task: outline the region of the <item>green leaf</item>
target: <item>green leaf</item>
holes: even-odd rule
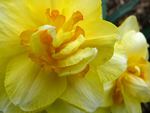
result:
[[[118,8],[117,9],[112,15],[106,17],[106,20],[113,22],[115,22],[121,17],[127,13],[132,10],[139,1],[140,0],[130,0],[129,2],[123,5],[122,5]]]

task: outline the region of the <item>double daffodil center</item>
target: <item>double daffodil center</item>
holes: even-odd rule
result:
[[[97,49],[95,48],[86,47],[82,47],[82,44],[86,41],[85,37],[85,33],[83,29],[79,26],[78,27],[78,22],[83,20],[83,18],[82,14],[78,11],[74,12],[70,18],[66,20],[65,16],[60,14],[59,11],[55,10],[49,11],[51,10],[47,9],[46,14],[47,17],[49,21],[50,22],[46,25],[41,26],[37,28],[24,31],[21,35],[21,43],[27,50],[29,56],[32,60],[33,61],[42,66],[43,68],[47,70],[56,72],[59,76],[64,76],[77,74],[82,73],[86,70],[87,70],[89,64],[97,54]]]
[[[113,99],[115,104],[121,104],[125,101],[123,99],[122,90],[121,92],[122,88],[121,86],[123,83],[121,82],[125,81],[125,84],[127,84],[129,83],[126,83],[126,79],[128,79],[130,78],[126,76],[134,76],[139,77],[144,80],[148,79],[146,77],[146,67],[147,61],[142,58],[134,62],[131,61],[128,65],[128,66],[125,72],[121,75],[119,79],[116,80],[116,84],[114,88]]]

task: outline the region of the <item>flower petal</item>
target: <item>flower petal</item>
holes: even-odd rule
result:
[[[137,99],[139,98],[134,99],[136,98],[133,98],[129,95],[128,94],[127,89],[124,89],[123,87],[122,92],[123,96],[126,109],[127,109],[128,113],[142,113],[141,104],[139,100]],[[134,92],[134,91],[133,90],[133,92]]]
[[[41,68],[35,64],[25,55],[21,56],[20,56],[12,60],[8,65],[5,82],[5,85],[6,91],[9,97],[14,104],[20,106],[21,108],[22,109],[26,111],[33,111],[44,107],[54,102],[63,92],[66,87],[66,79],[57,77],[56,75],[43,69],[39,69]]]
[[[104,100],[102,104],[102,107],[107,107],[112,105],[113,104],[113,100],[112,95],[114,91],[115,82],[114,81],[110,81],[108,82],[103,84],[103,88],[104,90],[102,94],[103,94],[103,98]]]
[[[95,48],[88,48],[88,47],[84,49],[81,49],[73,55],[70,56],[65,59],[63,59],[59,61],[58,62],[57,66],[60,67],[66,67],[71,66],[77,64],[83,60],[89,59],[90,61],[92,58],[92,61],[95,56],[96,56],[97,52],[97,49]]]
[[[10,103],[6,103],[8,104],[4,107],[3,112],[4,113],[28,113],[24,111],[23,111],[18,107],[13,105],[12,103],[8,101]]]
[[[111,112],[114,113],[128,113],[128,112],[124,104],[119,104],[121,105],[115,105],[111,106]]]
[[[2,1],[0,4],[0,15],[1,19],[0,24],[0,36],[2,37],[6,37],[6,36],[10,38],[11,37],[17,37],[19,38],[20,33],[27,29],[28,29],[32,28],[36,26],[37,25],[35,24],[40,25],[34,21],[33,16],[27,7],[27,4],[26,6],[25,1],[14,0],[12,1]]]
[[[6,67],[9,61],[8,59],[0,59],[0,68],[1,66],[0,75],[0,111],[2,111],[4,113],[26,113],[22,111],[19,107],[12,104],[8,98],[8,97],[5,90],[4,83],[5,75]]]
[[[119,77],[126,69],[127,65],[127,60],[125,55],[124,50],[119,44],[116,44],[115,47],[114,53],[112,57],[112,58],[102,65],[101,65],[97,68],[98,74],[99,72],[99,77],[101,81],[101,82],[105,83],[109,81],[113,81]]]
[[[77,106],[77,107],[89,112],[93,112],[94,111],[99,107],[102,102],[103,98],[101,96],[101,87],[98,76],[96,76],[94,71],[92,67],[91,71],[89,71],[87,75],[84,76],[86,77],[79,76],[77,75],[69,77],[68,82],[69,82],[68,85],[67,89],[63,95],[62,95],[61,99],[68,102],[69,103],[73,105]]]
[[[126,92],[131,95],[131,96],[135,98],[141,102],[146,102],[150,101],[150,88],[146,82],[142,79],[136,76],[132,75],[127,75],[123,81],[123,83],[126,89]]]
[[[129,58],[131,57],[138,58],[140,57],[147,58],[148,54],[147,56],[148,52],[147,53],[148,49],[148,45],[144,36],[142,33],[133,31],[131,31],[127,33],[123,36],[121,43],[124,47],[127,54]]]
[[[117,35],[118,33],[118,28],[116,26],[109,22],[104,20],[96,19],[98,20],[88,21],[85,20],[80,23],[81,28],[84,29],[86,36],[87,39],[91,39],[100,38],[104,39],[102,38],[105,37],[107,39],[111,39],[109,40],[115,39],[115,41],[117,37],[112,37],[112,35]],[[100,44],[103,43],[102,41]],[[110,41],[108,40],[106,40],[108,41]]]
[[[99,108],[94,112],[92,113],[111,113],[109,109],[110,108]]]
[[[63,113],[85,113],[85,112],[69,104],[68,103],[61,100],[57,100],[56,102],[49,107],[47,109],[47,113],[62,113],[63,110]]]
[[[135,30],[133,31],[139,32],[140,29],[139,26],[137,19],[135,16],[129,16],[121,25],[120,27],[119,25],[119,32],[121,35],[121,36],[130,31]],[[122,38],[123,37],[121,37],[121,38]]]
[[[25,50],[22,48],[20,43],[19,40],[14,39],[4,38],[1,37],[0,42],[0,53],[1,51],[0,59],[6,59],[7,58],[8,59],[13,57],[19,54],[24,52]]]
[[[70,17],[71,16],[73,12],[78,11],[80,11],[83,15],[85,19],[92,20],[96,18],[99,19],[97,18],[102,18],[102,11],[101,0],[93,0],[95,1],[91,0],[68,0],[67,3],[66,8],[67,12],[66,10],[67,17],[68,16]]]
[[[145,79],[147,84],[150,86],[150,62],[147,62],[145,74]]]
[[[84,44],[83,43],[83,48],[84,46],[97,47],[99,53],[96,58],[95,60],[96,64],[99,64],[97,65],[104,63],[112,57],[114,49],[114,45],[117,40],[118,34],[117,36],[118,31],[117,27],[110,23],[106,21],[102,20],[98,20],[96,21],[86,22],[86,21],[81,23],[81,25],[85,32],[86,36],[85,35],[86,40]]]

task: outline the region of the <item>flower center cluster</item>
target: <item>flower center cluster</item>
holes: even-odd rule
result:
[[[47,25],[40,26],[39,28],[27,30],[23,32],[22,33],[20,37],[21,37],[21,44],[27,49],[29,57],[35,62],[42,66],[45,69],[56,72],[59,76],[64,76],[69,75],[78,74],[88,69],[88,65],[96,55],[97,53],[97,49],[95,48],[86,47],[82,47],[82,45],[85,41],[85,33],[83,29],[79,26],[78,27],[78,22],[79,22],[83,20],[83,15],[78,11],[74,12],[70,18],[68,19],[63,15],[60,14],[58,10],[54,10],[50,11],[51,10],[47,9],[46,14],[48,18],[49,22]]]
[[[123,75],[116,81],[116,86],[115,84],[113,99],[116,104],[120,104],[124,101],[123,100],[121,89],[122,80],[124,80],[126,76],[126,72],[127,73],[131,75],[129,76],[135,76],[139,77],[144,80],[146,81],[147,77],[146,79],[146,63],[147,63],[142,57],[141,59],[133,63],[129,64],[125,73],[125,74],[121,74]]]
[[[146,78],[145,74],[146,70],[145,71],[146,67],[146,63],[147,63],[142,57],[141,59],[136,62],[137,63],[131,64],[129,65],[127,69],[127,72],[135,76],[142,78],[144,81]]]

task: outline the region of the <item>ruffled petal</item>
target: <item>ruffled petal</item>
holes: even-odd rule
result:
[[[56,75],[43,69],[38,66],[33,62],[25,55],[24,55],[17,57],[11,61],[8,65],[7,70],[5,82],[5,86],[7,94],[13,103],[18,106],[25,111],[33,111],[44,107],[50,104],[51,104],[62,94],[66,87],[66,79],[57,77]]]
[[[143,57],[143,58],[147,59],[148,54],[147,50],[148,52],[148,45],[144,36],[142,33],[133,31],[131,31],[127,33],[123,36],[121,43],[124,47],[127,54],[129,58],[132,57],[136,59],[137,58]]]
[[[103,41],[105,41],[109,42],[109,40],[113,40],[114,38],[116,41],[117,36],[116,36],[118,32],[118,28],[116,26],[109,22],[104,20],[97,19],[97,20],[90,21],[86,21],[86,20],[81,22],[80,24],[81,28],[83,28],[85,32],[86,36],[86,38],[91,40],[93,39],[97,39],[102,38]],[[100,45],[104,43],[102,42],[100,42]],[[113,37],[114,34],[116,37]],[[94,43],[99,43],[97,42],[96,42]]]
[[[131,95],[128,95],[128,93],[127,88],[126,90],[124,86],[123,85],[122,92],[123,96],[126,109],[127,109],[128,113],[142,113],[141,104],[138,99],[137,97],[136,99],[131,97]],[[134,92],[134,91],[133,90],[133,92]]]
[[[146,84],[146,82],[142,79],[139,77],[132,75],[127,75],[123,81],[123,83],[127,93],[129,94],[134,98],[140,102],[146,102],[150,101],[150,88],[148,84]]]
[[[85,113],[85,112],[69,104],[68,103],[61,100],[57,100],[56,102],[49,107],[48,107],[46,111],[48,112],[46,113],[62,113],[63,110],[63,113]]]
[[[96,64],[98,65],[103,63],[110,59],[112,57],[114,49],[114,45],[117,40],[118,34],[117,36],[118,31],[117,27],[110,23],[106,21],[102,20],[98,20],[96,21],[86,22],[86,21],[81,23],[81,26],[84,30],[86,35],[85,38],[86,38],[85,43],[81,46],[85,47],[84,46],[96,47],[97,48],[99,53],[95,59],[95,66]]]
[[[114,53],[111,59],[107,62],[102,65],[101,65],[98,67],[97,68],[98,74],[99,72],[99,77],[101,81],[101,82],[105,83],[109,81],[113,81],[119,77],[126,69],[127,65],[127,60],[126,56],[124,52],[124,49],[118,44],[116,44],[115,47]],[[101,54],[100,52],[99,54]]]
[[[68,81],[68,85],[67,89],[63,95],[62,95],[61,99],[68,102],[69,103],[76,106],[77,107],[86,111],[91,112],[95,111],[100,105],[102,102],[103,98],[101,96],[101,89],[102,91],[98,76],[95,73],[94,69],[90,69],[92,70],[88,72],[85,76],[84,78],[82,75],[74,75],[76,76],[69,77]]]
[[[135,16],[129,16],[121,25],[120,27],[119,25],[119,32],[121,36],[122,36],[126,33],[130,31],[134,31],[133,30],[137,32],[139,32],[140,29],[139,26],[137,19]],[[122,38],[123,37],[121,37],[121,38]]]

